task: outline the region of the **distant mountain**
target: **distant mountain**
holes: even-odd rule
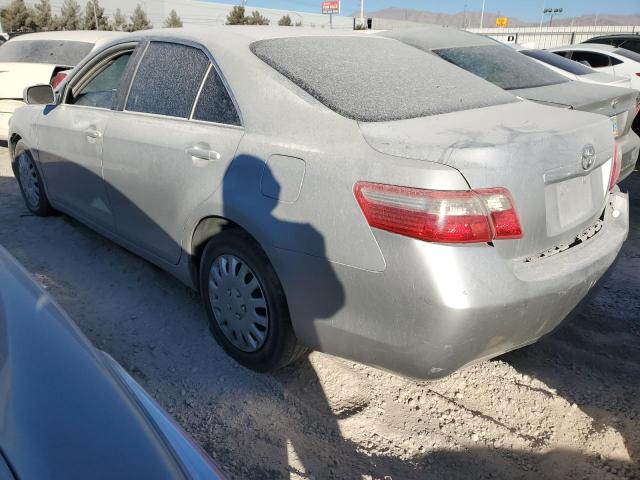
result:
[[[567,26],[571,25],[580,26],[606,25],[611,26],[625,26],[640,25],[640,14],[620,15],[603,13],[601,14],[592,14],[571,18],[561,17],[557,19],[554,16],[553,24],[556,25]],[[548,21],[546,23],[548,26]]]
[[[462,28],[479,28],[481,12],[477,11],[460,12],[455,14],[437,13],[428,11],[391,7],[380,10],[367,12],[366,17],[374,17],[415,22],[450,26]],[[595,14],[576,17],[556,16],[553,20],[553,25],[562,26],[572,25],[579,26],[602,25],[640,25],[640,13],[629,15],[605,14]],[[499,13],[485,11],[483,22],[484,28],[494,27],[496,18],[500,16],[508,16],[510,27],[529,26],[538,26],[540,22],[527,22],[520,19]],[[548,16],[542,25],[548,26]],[[360,12],[354,12],[352,16],[358,17]]]

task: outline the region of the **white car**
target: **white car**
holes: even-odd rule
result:
[[[604,44],[579,44],[549,49],[549,51],[567,58],[581,63],[599,72],[603,72],[612,75],[618,79],[629,78],[632,86],[630,87],[640,91],[640,54],[626,49]]]
[[[25,87],[37,84],[54,84],[61,81],[65,76],[62,72],[67,71],[74,67],[89,53],[107,41],[117,36],[121,36],[122,32],[82,31],[62,31],[58,32],[46,32],[22,35],[15,37],[3,44],[0,50],[0,141],[7,140],[8,123],[15,109],[23,105],[23,91]]]
[[[518,45],[513,45],[514,49],[531,58],[540,64],[571,80],[587,83],[606,85],[627,88],[631,88],[631,80],[628,78],[618,78],[607,73],[597,71],[581,63],[553,53],[545,50],[533,49],[526,48]]]

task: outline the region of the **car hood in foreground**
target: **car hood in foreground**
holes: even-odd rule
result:
[[[191,478],[172,444],[167,444],[165,431],[152,421],[153,416],[141,406],[146,404],[137,393],[131,391],[130,380],[115,370],[103,354],[95,349],[75,325],[43,290],[39,288],[26,271],[0,246],[0,449],[18,479],[142,478],[165,479]],[[215,474],[198,478],[219,478]]]
[[[23,91],[26,87],[38,84],[48,84],[57,65],[47,64],[13,63],[0,63],[0,99],[23,99]]]

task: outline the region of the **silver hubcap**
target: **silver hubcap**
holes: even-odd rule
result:
[[[40,190],[35,167],[32,160],[26,153],[22,153],[18,158],[18,167],[20,182],[21,185],[28,203],[31,208],[38,208],[40,197]]]
[[[245,352],[254,352],[260,349],[266,340],[269,324],[269,312],[263,289],[251,268],[241,259],[233,255],[221,255],[214,260],[209,275],[209,297],[215,318],[226,338],[236,347]]]

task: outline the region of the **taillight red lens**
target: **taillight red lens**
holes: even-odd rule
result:
[[[619,176],[621,169],[621,152],[619,147],[618,142],[614,142],[614,151],[612,163],[610,179],[609,186],[609,191],[611,191],[615,186]]]
[[[503,188],[462,191],[429,190],[366,182],[357,182],[354,188],[356,198],[370,226],[406,236],[432,242],[455,243],[489,242],[495,239],[522,238],[522,231],[511,195]]]
[[[53,77],[50,83],[51,87],[55,90],[62,82],[68,75],[68,71],[60,71]]]

